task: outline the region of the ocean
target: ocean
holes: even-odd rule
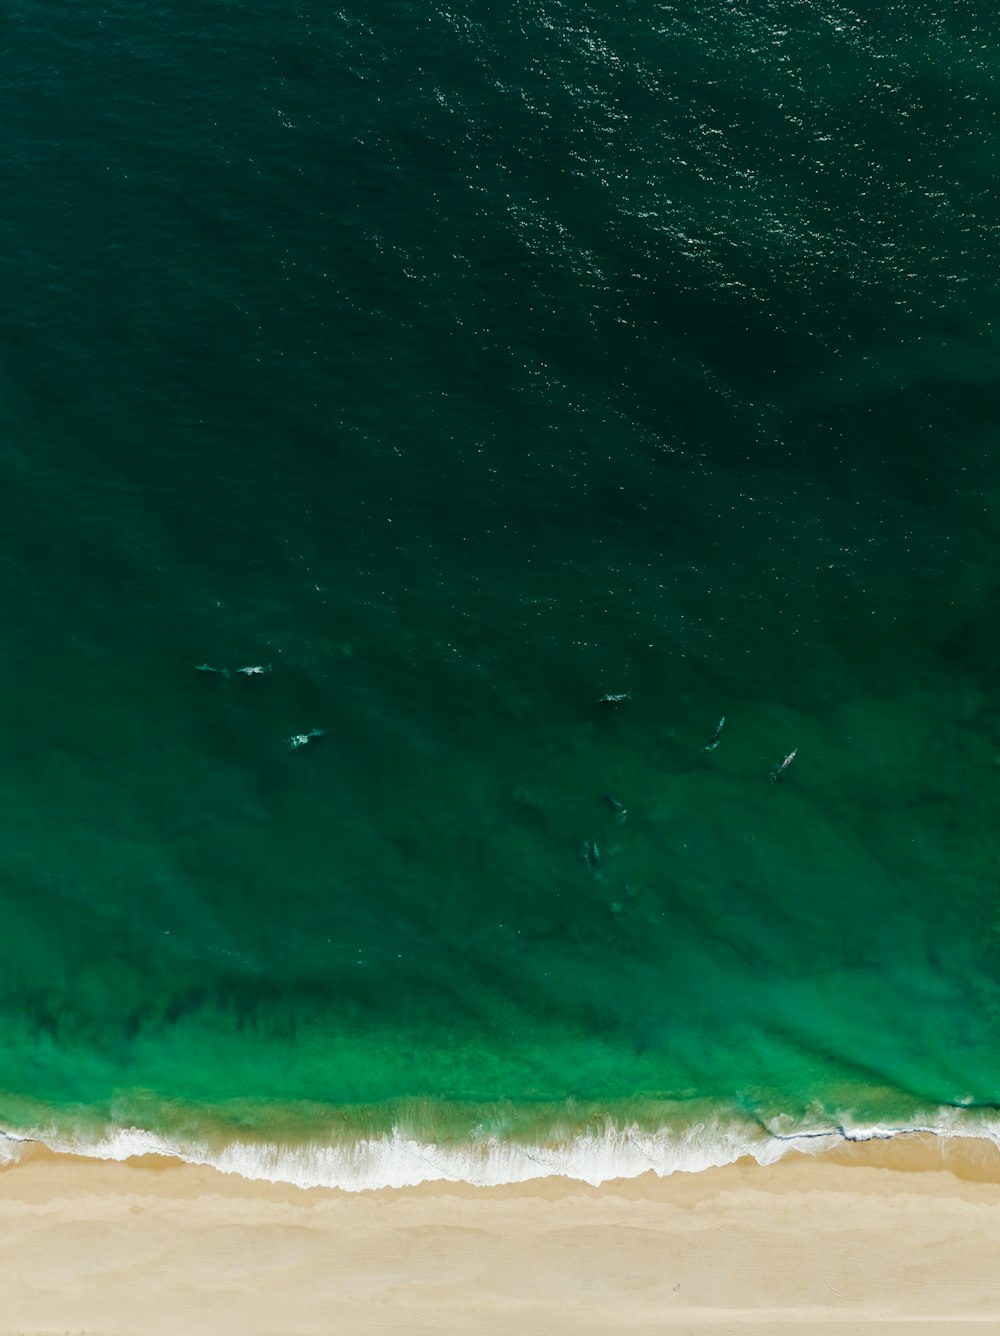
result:
[[[998,20],[984,3],[695,2],[358,4],[14,0],[4,35],[0,370],[1,807],[0,1122],[10,1135],[100,1155],[154,1148],[257,1175],[359,1187],[439,1176],[494,1182],[558,1169],[592,1180],[919,1126],[1000,1136],[1000,988],[997,454]]]

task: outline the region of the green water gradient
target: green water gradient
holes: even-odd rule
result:
[[[898,1120],[940,1104],[1000,1102],[997,858],[997,383],[996,16],[987,6],[746,4],[482,6],[84,3],[58,8],[20,1],[13,12],[2,105],[8,143],[0,233],[1,690],[6,705],[0,867],[0,1123],[239,1129],[273,1140],[405,1122],[432,1140],[487,1125],[518,1136],[632,1116],[649,1126],[717,1109],[752,1118]],[[272,668],[251,678],[195,672],[202,665]]]

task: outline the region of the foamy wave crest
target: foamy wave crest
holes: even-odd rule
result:
[[[17,1135],[0,1132],[0,1168],[19,1163],[30,1152],[31,1140]]]
[[[809,1130],[769,1133],[756,1124],[695,1124],[685,1130],[665,1129],[653,1133],[634,1126],[583,1135],[552,1145],[532,1145],[492,1138],[456,1145],[436,1145],[415,1139],[398,1130],[344,1144],[309,1144],[296,1147],[233,1141],[217,1151],[197,1144],[179,1144],[138,1128],[121,1129],[100,1140],[85,1141],[44,1134],[0,1133],[0,1162],[19,1160],[27,1143],[40,1141],[54,1151],[118,1161],[149,1154],[172,1157],[250,1179],[352,1191],[408,1187],[430,1181],[456,1181],[478,1186],[495,1186],[559,1175],[593,1185],[652,1172],[660,1176],[721,1166],[748,1157],[761,1164],[771,1164],[793,1150],[817,1155],[843,1142],[886,1139],[903,1134],[985,1138],[1000,1147],[1000,1126],[948,1109],[931,1124],[903,1127],[840,1124]]]

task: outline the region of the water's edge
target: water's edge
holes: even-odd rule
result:
[[[203,1144],[180,1143],[139,1128],[122,1128],[99,1140],[68,1138],[50,1131],[0,1130],[0,1169],[19,1163],[35,1144],[56,1153],[117,1162],[148,1155],[172,1158],[245,1178],[306,1188],[326,1187],[352,1192],[376,1189],[412,1187],[425,1182],[453,1181],[477,1187],[493,1187],[559,1176],[598,1186],[611,1180],[633,1178],[652,1171],[658,1178],[722,1167],[747,1157],[768,1166],[793,1151],[819,1156],[845,1143],[885,1140],[917,1134],[938,1138],[988,1141],[1000,1151],[1000,1121],[943,1108],[934,1121],[903,1126],[839,1124],[774,1133],[750,1124],[695,1124],[682,1131],[670,1127],[651,1132],[636,1126],[609,1126],[603,1134],[589,1133],[553,1144],[527,1144],[491,1137],[480,1142],[445,1145],[422,1142],[396,1128],[389,1132],[338,1144],[313,1143],[296,1146],[236,1140],[215,1151]]]

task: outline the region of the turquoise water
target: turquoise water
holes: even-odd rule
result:
[[[1000,912],[998,908],[997,507],[996,148],[1000,104],[993,10],[888,4],[474,5],[94,4],[14,6],[5,61],[0,356],[2,798],[0,1123],[78,1139],[136,1125],[180,1143],[334,1144],[397,1125],[430,1145],[492,1136],[544,1142],[629,1123],[682,1136],[715,1118],[786,1130],[845,1120],[906,1125],[944,1107],[1000,1101]]]

